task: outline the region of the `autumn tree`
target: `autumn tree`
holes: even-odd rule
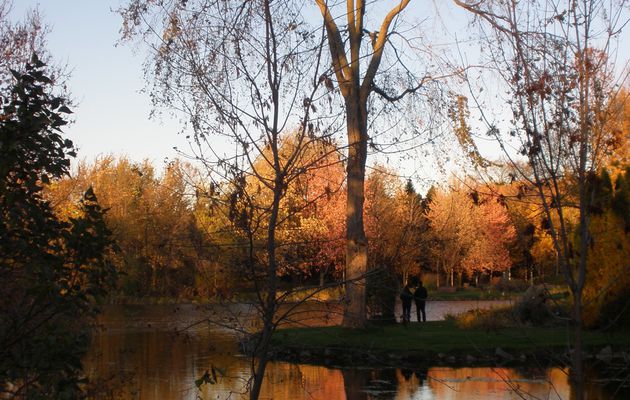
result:
[[[437,190],[434,195],[427,211],[427,215],[431,228],[431,235],[434,245],[432,249],[432,255],[437,265],[437,285],[439,286],[439,279],[440,271],[443,271],[450,286],[455,285],[455,274],[463,274],[463,260],[474,240],[473,203],[463,190],[454,190],[449,192],[442,190]]]
[[[508,173],[506,177],[499,179],[494,192],[505,205],[507,212],[515,230],[515,238],[509,251],[513,262],[514,275],[534,285],[534,275],[536,271],[539,278],[543,278],[547,270],[545,267],[549,260],[553,261],[553,257],[538,257],[537,253],[545,248],[540,236],[545,234],[541,227],[540,208],[537,201],[538,197],[534,187],[521,180],[516,180],[516,175],[508,165],[501,168]]]
[[[288,184],[279,209],[279,222],[277,231],[279,275],[295,284],[302,284],[319,275],[320,286],[324,286],[326,280],[341,279],[343,255],[343,236],[344,228],[343,207],[345,196],[345,175],[339,149],[334,145],[325,141],[313,141],[312,145],[305,148],[297,163],[304,170],[297,178]],[[199,179],[195,189],[195,212],[197,223],[207,238],[212,250],[211,258],[212,268],[208,268],[208,273],[216,277],[217,269],[225,279],[230,280],[230,274],[237,278],[240,273],[233,266],[243,264],[239,250],[244,244],[239,240],[243,238],[230,222],[230,191],[225,192],[226,196],[210,195],[217,192],[223,193],[221,186],[229,186],[227,182],[220,183],[218,188],[207,184]],[[265,241],[264,227],[267,222],[265,216],[266,205],[274,194],[256,175],[249,175],[246,182],[247,192],[251,194],[252,214],[249,218],[260,226],[252,238],[260,244]],[[283,162],[295,149],[297,135],[288,135],[282,142],[280,156]],[[265,154],[256,158],[254,163],[260,176],[267,178],[273,174],[273,170],[265,161],[269,154]],[[225,292],[236,290],[236,282],[231,283],[226,282],[221,290]],[[284,295],[291,295],[293,288],[285,288]]]
[[[516,231],[501,197],[491,194],[492,190],[487,190],[487,194],[481,194],[479,188],[472,192],[474,205],[473,209],[474,239],[463,261],[463,269],[476,274],[483,272],[487,273],[491,279],[494,272],[507,272],[512,266],[512,261],[509,250],[516,236]]]
[[[50,185],[46,190],[46,196],[50,201],[57,215],[66,219],[76,214],[76,202],[84,188],[91,187],[98,196],[102,205],[109,210],[106,216],[107,224],[112,230],[120,251],[112,260],[118,270],[123,272],[120,282],[120,291],[123,295],[132,297],[153,296],[190,297],[195,294],[194,279],[203,249],[198,246],[200,231],[197,226],[194,213],[192,177],[195,172],[190,165],[179,161],[169,162],[161,172],[147,161],[134,162],[124,157],[103,156],[90,163],[80,162],[72,174]]]
[[[304,172],[286,189],[293,197],[287,199],[292,202],[286,209],[299,226],[299,230],[289,227],[291,239],[286,244],[295,243],[284,251],[292,252],[300,273],[306,276],[319,273],[320,286],[323,286],[327,275],[331,274],[339,278],[339,273],[342,269],[341,261],[344,221],[342,217],[343,203],[345,199],[345,175],[343,169],[342,156],[337,145],[323,141],[307,148],[299,164],[304,166]]]
[[[339,154],[331,154],[325,161],[321,163],[321,167],[306,175],[307,180],[306,197],[312,204],[305,210],[318,227],[317,239],[310,242],[318,249],[314,261],[320,273],[320,286],[324,286],[326,275],[331,274],[343,281],[345,246],[345,208],[346,198],[345,173],[342,158]]]
[[[427,222],[424,213],[424,204],[422,196],[416,193],[412,183],[401,178],[390,168],[378,165],[373,167],[366,181],[366,194],[364,215],[370,255],[367,282],[369,316],[383,318],[387,320],[394,320],[394,310],[395,302],[402,286],[419,275],[421,263],[425,259]]]
[[[423,256],[427,223],[424,213],[426,203],[421,195],[416,192],[411,181],[405,181],[395,174],[394,170],[381,166],[376,166],[368,176],[366,188],[366,202],[365,215],[367,236],[370,242],[371,268],[379,266],[385,267],[393,272],[401,278],[401,283],[406,283],[410,277],[419,273],[419,263]]]
[[[361,0],[347,0],[334,5],[324,0],[314,0],[321,12],[326,30],[328,46],[337,87],[343,96],[346,116],[347,155],[346,256],[346,273],[347,283],[343,327],[364,327],[366,319],[366,296],[364,279],[368,266],[368,248],[363,217],[365,194],[366,163],[371,136],[368,127],[370,112],[368,105],[371,93],[376,93],[385,101],[396,101],[419,90],[429,79],[420,79],[407,75],[405,81],[410,84],[399,94],[391,94],[392,88],[381,88],[376,80],[380,68],[397,19],[409,4],[410,0],[401,0],[387,12],[379,27],[370,28],[367,23],[368,3]],[[341,17],[336,17],[333,13],[338,11]],[[400,60],[396,55],[393,64]],[[389,63],[388,68],[395,68]],[[340,24],[345,19],[345,25]]]
[[[331,232],[334,226],[343,226],[343,221],[338,218],[333,208],[339,206],[340,198],[343,194],[345,180],[341,158],[338,147],[333,143],[323,140],[314,140],[303,148],[295,164],[304,171],[288,184],[279,208],[278,241],[278,249],[280,272],[284,276],[303,279],[311,275],[315,269],[328,270],[334,262],[327,254],[333,258],[340,237],[330,237],[339,234]],[[258,176],[249,176],[247,182],[247,190],[251,195],[251,201],[255,207],[254,213],[264,213],[273,193]],[[294,134],[286,137],[282,142],[280,150],[280,158],[284,163],[296,150],[296,146],[299,142],[299,136]],[[268,150],[257,158],[254,164],[259,176],[266,180],[273,174],[273,170],[265,160],[268,155]],[[263,218],[254,215],[255,220]],[[325,212],[333,213],[326,216]],[[267,222],[261,221],[262,226]]]
[[[625,273],[627,261],[630,254],[630,138],[627,134],[630,130],[630,99],[627,88],[623,88],[611,101],[607,111],[610,117],[606,122],[613,138],[618,139],[618,146],[607,156],[606,165],[591,183],[593,192],[592,216],[589,227],[592,236],[591,247],[588,260],[587,278],[584,291],[585,304],[584,321],[586,326],[597,326],[604,329],[614,326],[627,327],[630,320],[627,309],[627,295],[630,284]]]
[[[423,273],[429,271],[429,258],[428,221],[425,214],[428,203],[429,205],[428,197],[424,197],[417,192],[411,180],[407,180],[403,188],[396,193],[397,205],[397,219],[400,229],[398,230],[400,247],[400,261],[396,267],[397,272],[403,278],[402,281],[405,282],[414,276],[421,279]]]
[[[614,184],[606,168],[601,172],[595,181],[595,200],[593,206],[593,215],[590,222],[590,228],[592,239],[588,264],[587,279],[584,291],[584,321],[586,326],[598,326],[602,328],[608,328],[614,325],[621,326],[627,326],[629,321],[627,308],[628,300],[628,290],[630,283],[627,272],[627,261],[630,256],[630,168],[626,165],[626,170],[617,175]]]
[[[460,285],[463,276],[474,277],[477,282],[479,273],[487,273],[491,279],[494,272],[506,272],[512,265],[509,249],[516,236],[516,232],[502,198],[492,189],[467,180],[464,184],[460,182],[452,186],[449,191],[437,191],[428,207],[427,217],[431,226],[430,233],[434,241],[433,253],[440,267],[444,271],[451,286],[455,283],[455,276],[458,276]]]
[[[399,292],[400,285],[395,266],[400,266],[402,245],[407,244],[400,240],[400,234],[405,231],[404,227],[398,224],[404,221],[398,218],[399,208],[396,197],[397,192],[403,188],[398,178],[382,167],[378,165],[368,176],[366,181],[364,217],[366,234],[370,257],[368,261],[369,273],[365,280],[368,311],[368,316],[388,321],[395,321],[394,309]]]
[[[531,169],[531,173],[520,173],[537,191],[557,259],[573,298],[573,326],[572,377],[577,387],[578,398],[582,398],[583,370],[582,358],[583,290],[586,282],[589,248],[592,238],[589,228],[593,195],[591,182],[615,143],[608,128],[609,115],[606,110],[625,75],[620,78],[612,62],[615,40],[620,31],[628,22],[626,1],[608,2],[599,0],[515,2],[453,0],[460,6],[475,16],[481,25],[488,58],[508,94],[507,103],[511,107],[513,124],[505,130],[486,113],[484,117],[492,134],[505,150],[516,147]],[[579,212],[576,227],[569,223],[567,214],[572,208]],[[580,239],[576,247],[571,246],[574,235],[578,235]],[[506,156],[515,161],[518,157],[506,150]]]
[[[246,256],[241,272],[254,286],[256,299],[255,306],[262,322],[261,332],[252,337],[252,378],[249,397],[258,398],[267,362],[271,335],[287,314],[279,311],[279,275],[281,271],[278,236],[279,228],[288,221],[282,209],[288,188],[306,169],[298,162],[306,147],[335,133],[334,127],[329,124],[320,101],[325,101],[329,90],[326,86],[326,68],[320,67],[321,31],[311,29],[305,22],[300,4],[292,2],[253,1],[249,2],[208,0],[166,3],[147,0],[132,0],[121,11],[123,18],[123,39],[142,39],[150,51],[146,73],[155,105],[184,115],[191,130],[191,155],[206,168],[208,178],[223,192],[213,196],[228,198],[228,218],[245,246]],[[252,193],[251,179],[257,180],[270,195],[264,202],[256,202],[257,190]],[[295,135],[294,144],[290,150],[282,146],[290,133]]]
[[[626,166],[630,164],[630,138],[626,132],[630,132],[630,88],[625,84],[607,103],[607,107],[600,116],[606,125],[606,131],[610,133],[607,138],[608,142],[614,144],[614,146],[610,146],[608,150],[613,150],[606,153],[605,163],[611,171],[613,177],[623,170]]]

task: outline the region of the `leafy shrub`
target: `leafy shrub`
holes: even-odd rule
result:
[[[504,307],[500,308],[486,309],[482,310],[480,309],[472,310],[456,316],[448,316],[448,320],[454,320],[458,327],[464,329],[482,329],[488,331],[497,331],[501,329],[511,327],[517,325],[511,307]]]
[[[570,313],[566,302],[561,303],[553,301],[552,298],[557,296],[553,296],[545,286],[531,286],[525,293],[514,305],[515,318],[519,321],[524,324],[539,326],[546,325],[554,325],[563,322],[567,318]]]
[[[550,301],[550,295],[546,288],[542,286],[535,286],[529,288],[523,296],[512,306],[482,310],[472,310],[456,316],[448,315],[444,319],[456,322],[457,326],[463,329],[482,329],[488,331],[496,331],[503,328],[520,326],[525,325],[533,325],[538,326],[555,324],[562,320],[560,317],[568,315],[568,311],[564,309],[562,305]]]

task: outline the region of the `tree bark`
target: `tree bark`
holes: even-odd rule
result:
[[[390,24],[406,7],[411,0],[401,0],[385,16],[372,44],[373,53],[369,59],[364,76],[361,78],[361,47],[364,31],[365,2],[361,0],[348,0],[346,4],[347,40],[342,36],[326,0],[315,0],[321,12],[326,30],[333,67],[346,108],[348,146],[347,184],[346,239],[346,267],[345,272],[346,302],[342,326],[357,328],[364,327],[366,322],[366,294],[365,275],[367,271],[367,241],[364,230],[363,221],[364,186],[368,136],[367,131],[367,100],[373,88],[374,79],[379,68],[385,45],[387,41]],[[349,48],[349,58],[346,52],[346,43]]]
[[[346,250],[346,301],[342,326],[356,328],[364,327],[366,322],[366,291],[365,276],[367,272],[367,240],[365,235],[363,219],[365,168],[367,156],[367,115],[364,102],[360,101],[360,96],[348,96],[346,100],[347,128],[349,142],[347,172],[347,199],[346,218],[347,228],[346,237],[347,241]]]
[[[268,275],[267,284],[266,299],[263,311],[263,329],[255,353],[257,364],[252,368],[253,374],[253,381],[250,393],[250,399],[255,400],[259,398],[268,359],[268,353],[271,337],[275,329],[274,322],[277,306],[277,268],[275,236],[281,199],[283,195],[282,190],[284,183],[282,177],[276,174],[274,189],[274,194],[267,233]],[[274,155],[274,161],[278,164],[277,151]],[[256,363],[253,359],[252,363]]]
[[[584,398],[584,383],[583,360],[583,342],[582,333],[583,329],[582,318],[582,292],[577,290],[574,294],[574,308],[573,312],[574,316],[574,345],[572,359],[572,368],[570,376],[572,382],[576,400],[580,400]]]

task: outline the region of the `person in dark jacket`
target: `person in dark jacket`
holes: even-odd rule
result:
[[[402,321],[405,325],[410,322],[411,311],[411,307],[413,298],[413,294],[410,287],[408,282],[404,287],[400,296],[402,304],[403,313],[402,318],[403,316],[403,321]]]
[[[416,307],[417,319],[419,321],[426,322],[426,314],[425,310],[426,300],[428,296],[427,289],[423,286],[422,281],[419,281],[419,284],[414,293],[414,298]],[[422,316],[422,321],[421,319]]]

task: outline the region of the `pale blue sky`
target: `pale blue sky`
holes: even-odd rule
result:
[[[128,45],[117,45],[122,20],[114,11],[126,0],[14,0],[13,19],[21,19],[28,9],[38,6],[44,21],[51,29],[48,39],[48,47],[55,59],[68,64],[72,72],[69,86],[71,93],[77,104],[74,108],[75,123],[66,129],[66,133],[79,149],[78,158],[90,161],[99,155],[125,155],[135,160],[148,159],[157,165],[167,158],[173,158],[177,156],[173,148],[188,149],[188,144],[182,135],[177,135],[182,125],[166,117],[161,121],[149,118],[151,107],[149,97],[140,91],[144,88],[142,65],[144,57]],[[424,20],[423,28],[432,23],[425,20],[426,15],[433,15],[422,10],[432,8],[431,1],[414,3],[409,12],[416,15],[412,19]],[[424,172],[421,163],[407,160],[401,168],[414,170],[420,176],[436,172]],[[452,21],[452,15],[447,15],[446,20]]]
[[[134,55],[130,46],[116,46],[122,19],[112,11],[122,2],[117,0],[18,0],[14,4],[12,17],[22,18],[28,8],[38,5],[44,20],[52,29],[48,37],[48,47],[56,60],[67,63],[73,72],[69,84],[71,93],[77,104],[73,109],[75,122],[65,131],[79,149],[78,158],[90,160],[100,154],[125,154],[135,160],[148,159],[159,165],[165,157],[172,158],[176,156],[173,146],[186,146],[186,141],[177,134],[179,126],[175,121],[167,120],[162,122],[149,119],[150,105],[148,95],[140,93],[145,84],[142,75],[142,55]]]
[[[166,158],[178,157],[173,148],[188,149],[188,144],[182,135],[177,135],[182,126],[177,122],[166,117],[161,121],[149,118],[151,107],[149,97],[140,91],[145,87],[142,72],[143,54],[137,54],[139,50],[126,45],[117,45],[122,18],[114,12],[125,0],[14,0],[13,19],[21,19],[28,9],[38,6],[44,21],[51,29],[48,39],[48,47],[55,59],[68,64],[72,72],[69,84],[70,91],[77,104],[73,109],[75,122],[64,131],[79,149],[78,158],[90,161],[99,155],[126,155],[134,160],[150,159],[156,166]],[[414,161],[412,166],[407,160],[405,169],[412,169],[423,175],[422,166]]]
[[[66,133],[79,148],[78,158],[90,160],[101,154],[126,155],[135,160],[148,159],[157,165],[167,158],[177,157],[174,146],[184,149],[188,146],[183,136],[177,134],[182,125],[166,117],[162,121],[148,118],[151,108],[149,96],[141,92],[144,86],[142,71],[143,54],[135,54],[129,45],[116,46],[122,19],[114,11],[126,0],[14,0],[13,18],[20,19],[28,9],[38,5],[45,22],[51,29],[48,39],[48,47],[56,60],[67,63],[73,72],[68,86],[77,104],[74,108],[76,122],[67,129]],[[453,40],[448,37],[457,34],[459,40],[466,39],[471,32],[467,29],[465,12],[452,6],[452,2],[445,0],[422,0],[413,2],[406,15],[413,20],[422,21],[423,32],[446,44]],[[421,180],[435,178],[434,164],[429,160],[422,161],[412,155],[412,160],[405,161],[400,166]],[[627,65],[629,48],[623,46],[630,36],[630,29],[626,29],[622,36],[618,65]],[[462,50],[476,52],[477,44],[468,41]],[[435,5],[442,11],[440,17],[435,17]],[[448,35],[442,31],[444,23],[449,25]],[[495,147],[486,142],[482,147],[488,147],[494,153]]]

